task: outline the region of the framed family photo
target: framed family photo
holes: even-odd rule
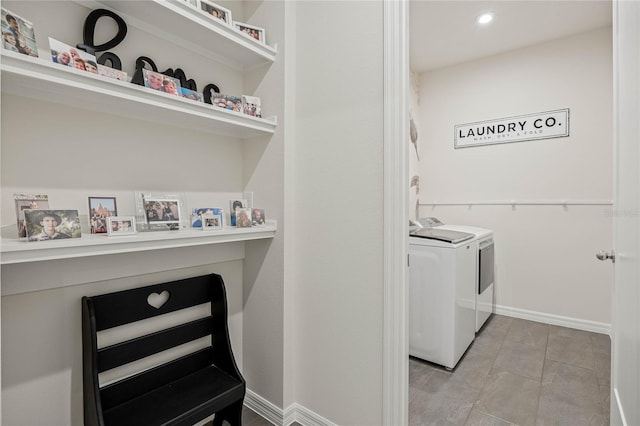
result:
[[[131,235],[137,233],[136,225],[136,221],[134,216],[113,216],[108,218],[108,236]]]
[[[232,21],[231,15],[231,11],[216,4],[210,1],[206,0],[198,0],[201,10],[209,16],[221,21],[227,24],[227,25],[231,25]]]
[[[34,57],[38,57],[38,53],[34,29],[32,23],[13,13],[4,8],[1,8],[1,17],[2,39],[3,49]]]
[[[49,209],[48,195],[40,194],[35,194],[15,193],[14,196],[16,212],[18,234],[18,238],[24,238],[27,236],[26,229],[26,224],[24,211],[27,209]]]
[[[66,44],[49,37],[49,43],[51,51],[52,62],[82,71],[86,71],[94,74],[98,74],[98,66],[96,57],[82,50]]]
[[[25,209],[26,232],[28,241],[38,241],[55,240],[75,238],[81,237],[81,227],[77,210],[59,210]]]
[[[202,228],[203,224],[202,217],[206,215],[223,215],[223,211],[221,208],[213,207],[198,207],[192,209],[191,216],[191,228]]]
[[[251,219],[252,215],[251,208],[241,208],[236,211],[236,227],[239,228],[252,227],[253,224]]]
[[[178,199],[151,199],[145,198],[143,202],[145,211],[147,224],[174,224],[178,225],[180,222],[180,205]]]
[[[239,22],[234,22],[234,27],[247,36],[263,44],[267,44],[266,43],[265,29],[251,25]]]
[[[261,106],[261,102],[259,97],[252,96],[242,95],[242,114],[248,115],[260,118],[262,117]]]
[[[145,69],[143,69],[144,83],[145,87],[161,92],[167,93],[174,96],[182,96],[181,89],[180,80],[160,73]]]
[[[217,230],[223,230],[223,217],[222,213],[214,214],[208,213],[202,215],[202,229],[206,231]]]
[[[115,197],[88,197],[89,209],[89,217],[91,233],[93,234],[108,233],[108,226],[107,219],[112,216],[117,216],[117,209]]]

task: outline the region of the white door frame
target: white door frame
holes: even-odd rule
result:
[[[408,2],[404,0],[384,0],[384,76],[384,187],[384,259],[383,382],[383,425],[393,425],[398,426],[408,424],[408,289],[407,272],[408,200],[409,184],[408,171],[409,121],[408,112],[409,48],[408,41]]]

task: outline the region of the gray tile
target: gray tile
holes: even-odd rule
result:
[[[272,423],[268,421],[250,409],[246,406],[243,406],[242,421],[243,426],[272,426]]]
[[[514,318],[512,321],[505,339],[511,341],[525,344],[532,347],[541,348],[546,348],[549,331],[549,325],[521,319]]]
[[[464,426],[512,426],[513,424],[502,419],[497,418],[481,412],[476,409],[473,409],[470,414]]]
[[[464,425],[470,411],[478,395],[478,391],[465,386],[464,382],[454,377],[454,374],[443,371],[436,371],[421,388],[413,390],[414,394],[409,404],[409,425]]]
[[[544,368],[538,413],[537,425],[541,426],[546,425],[604,425],[605,423],[601,402],[600,392],[595,371],[577,366],[548,360]]]
[[[521,342],[505,340],[496,358],[491,371],[492,374],[500,372],[508,372],[533,379],[540,380],[542,376],[546,349],[544,346],[532,346],[527,342]]]
[[[592,345],[594,353],[601,353],[606,354],[610,356],[611,352],[611,340],[609,335],[605,334],[595,333],[591,333],[591,337]]]
[[[549,326],[549,335],[547,347],[546,358],[552,360],[570,364],[591,369],[595,368],[594,358],[590,333],[585,331],[578,330],[555,326]]]
[[[513,319],[514,318],[493,314],[487,321],[483,327],[479,331],[478,336],[483,335],[491,335],[495,337],[502,338],[506,335]]]
[[[431,376],[438,369],[432,364],[414,357],[410,357],[409,362],[409,385],[410,389],[417,388],[421,387]]]
[[[500,372],[495,374],[489,375],[474,408],[486,414],[523,426],[535,424],[538,399],[540,390],[540,382],[513,374],[508,372]]]

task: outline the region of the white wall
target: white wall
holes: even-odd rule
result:
[[[422,74],[420,95],[421,169],[421,199],[422,203],[512,200],[612,200],[612,72],[611,27],[583,34]],[[549,319],[558,317],[597,329],[608,328],[611,320],[611,300],[612,266],[595,260],[595,252],[612,246],[611,206],[476,206],[436,207],[422,206],[420,216],[434,216],[446,223],[473,225],[495,230],[497,271],[496,300],[498,307],[518,315],[533,314]],[[453,125],[551,110],[570,108],[570,137],[459,149],[453,149]]]
[[[282,287],[282,243],[259,241],[51,262],[2,266],[2,423],[10,425],[82,425],[80,318],[80,297],[211,272],[224,276],[228,294],[230,332],[234,353],[251,389],[254,385],[265,397],[279,404],[282,395]],[[1,218],[4,237],[15,238],[14,192],[48,193],[52,209],[78,209],[83,222],[86,218],[88,195],[117,196],[119,214],[133,214],[133,191],[184,192],[190,207],[211,202],[228,210],[228,200],[249,189],[254,191],[254,202],[265,208],[269,219],[282,220],[282,175],[268,170],[282,170],[282,136],[244,141],[166,125],[79,109],[61,99],[59,104],[2,94]],[[270,69],[254,69],[245,79],[240,71],[161,41],[131,25],[124,43],[112,50],[121,57],[125,70],[132,74],[135,58],[143,54],[154,59],[160,70],[181,65],[189,77],[196,79],[199,88],[212,81],[225,91],[238,94],[250,89],[262,97],[264,116],[281,115],[283,100],[278,91],[282,81],[282,65],[276,64]],[[89,9],[74,2],[2,2],[3,7],[34,22],[41,57],[48,57],[48,35],[72,45],[81,41],[82,25]],[[6,296],[5,290],[19,291],[24,282],[30,288],[65,287]],[[263,336],[262,340],[250,339],[248,362],[244,363],[244,333]],[[265,20],[264,27],[274,29],[270,37],[278,38],[278,23]],[[111,34],[107,19],[97,34]],[[242,8],[232,10],[236,20],[244,20]],[[266,365],[253,365],[262,354]],[[31,409],[37,400],[39,409]]]
[[[338,424],[353,425],[382,424],[382,382],[383,256],[382,225],[383,145],[382,2],[330,2],[312,1],[297,3],[295,96],[296,110],[294,158],[295,218],[295,304],[292,308],[295,332],[295,395],[298,403]]]

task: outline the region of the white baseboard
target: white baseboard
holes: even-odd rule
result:
[[[554,325],[577,329],[587,331],[611,335],[611,324],[579,319],[574,318],[539,312],[510,307],[506,306],[496,305],[493,311],[497,314]]]
[[[299,423],[304,426],[336,426],[334,423],[301,405],[297,403],[292,404],[284,410],[281,409],[269,401],[247,388],[244,405],[268,421],[277,426],[288,426],[295,422]]]
[[[244,405],[268,421],[277,426],[284,425],[284,413],[282,409],[249,389],[247,389],[244,401]]]

